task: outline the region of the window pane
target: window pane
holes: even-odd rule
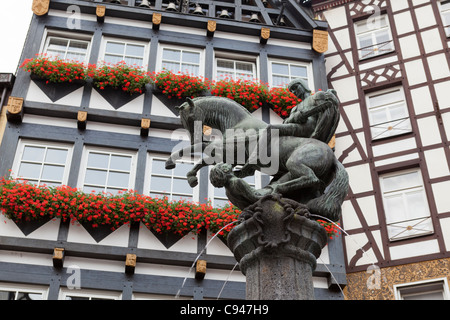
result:
[[[170,174],[171,171],[165,169],[165,162],[166,161],[162,160],[153,159],[152,164],[152,169],[151,167],[152,173]]]
[[[181,69],[180,71],[184,73],[185,73],[196,76],[197,75],[199,75],[199,67],[195,65],[182,64]]]
[[[392,195],[394,196],[385,197],[385,203],[384,201],[386,212],[386,217],[387,223],[391,223],[406,220],[407,218],[402,195]]]
[[[87,169],[86,171],[85,180],[85,184],[104,185],[102,186],[106,185],[107,171],[97,170]]]
[[[89,167],[104,168],[108,168],[109,159],[109,155],[107,154],[103,154],[95,153],[91,152],[89,155],[88,162],[87,166]]]
[[[450,12],[445,12],[447,13],[443,14],[443,20],[444,26],[446,26],[450,25]],[[446,6],[448,6],[450,11],[450,3],[446,4]]]
[[[236,62],[236,69],[238,72],[242,72],[251,73],[253,72],[253,65],[250,63],[248,63]]]
[[[82,53],[78,53],[68,52],[66,56],[67,61],[68,60],[79,61],[84,61],[86,56],[86,55]]]
[[[62,166],[44,165],[44,166],[41,179],[44,180],[62,181],[62,180],[64,173],[64,167]]]
[[[129,156],[112,155],[111,157],[110,164],[110,169],[114,170],[129,171],[130,171],[131,163],[131,157]]]
[[[404,118],[408,117],[408,112],[407,114],[406,106],[403,104],[399,104],[401,105],[392,106],[388,109],[392,120],[395,120]]]
[[[71,40],[69,46],[69,51],[81,53],[85,53],[86,52],[88,47],[88,43],[74,40]]]
[[[287,64],[272,63],[272,73],[282,74],[287,75],[289,74],[289,68]]]
[[[381,31],[380,31],[375,34],[376,42],[377,44],[381,44],[390,40],[389,34],[387,30],[383,30]]]
[[[174,169],[174,175],[177,176],[185,177],[188,171],[189,171],[193,168],[193,164],[189,163],[177,163],[176,167]]]
[[[429,215],[429,211],[423,190],[417,190],[419,191],[407,192],[405,195],[405,197],[408,208],[410,218],[417,218],[424,217]]]
[[[183,62],[190,63],[199,64],[200,62],[200,54],[196,52],[189,52],[183,51]]]
[[[385,192],[400,190],[414,187],[421,186],[420,179],[418,171],[414,171],[414,172],[407,173],[399,175],[388,177],[383,178],[384,193]]]
[[[226,195],[226,189],[224,188],[214,188],[214,196],[220,198],[224,198],[228,197]]]
[[[369,97],[370,106],[372,107],[376,107],[385,105],[405,100],[400,90],[396,90],[394,91],[389,92],[382,94],[377,95]]]
[[[291,65],[291,75],[294,77],[300,77],[307,78],[307,68],[302,66],[299,66]]]
[[[105,54],[105,58],[104,59],[105,63],[110,64],[116,64],[124,60],[122,56],[117,56],[113,55]]]
[[[384,109],[371,110],[370,113],[371,119],[371,123],[372,125],[376,125],[381,123],[385,123],[389,121],[388,120],[387,114],[385,109],[383,108]]]
[[[49,43],[48,48],[53,50],[64,51],[66,50],[68,42],[68,40],[55,38],[51,38],[49,41]]]
[[[442,1],[441,4],[441,10],[443,11],[450,10],[450,1]]]
[[[412,295],[407,295],[403,296],[403,300],[444,300],[443,296],[443,292],[430,292],[428,293],[424,293]]]
[[[188,194],[192,194],[192,189],[189,185],[186,179],[180,179],[174,178],[173,183],[173,193],[179,193]]]
[[[290,80],[289,81],[289,77],[282,76],[278,76],[274,75],[273,78],[273,86],[280,86],[288,84]]]
[[[106,50],[105,50],[107,53],[111,53],[116,54],[123,55],[125,50],[125,44],[121,43],[111,42],[107,42],[106,45]]]
[[[180,50],[164,49],[163,52],[163,59],[165,60],[180,61],[181,59],[181,54]]]
[[[180,67],[179,63],[163,62],[162,67],[163,69],[171,71],[175,73],[179,71],[180,71]]]
[[[167,177],[152,176],[151,179],[150,185],[150,189],[155,191],[170,192],[171,190],[171,178]]]
[[[65,164],[66,162],[67,155],[68,151],[67,150],[59,149],[53,149],[49,148],[47,151],[45,159],[45,163],[46,162],[61,164]]]
[[[18,176],[27,179],[39,179],[40,174],[41,166],[40,164],[22,163],[21,163],[18,174]]]
[[[16,291],[0,291],[0,300],[15,300]]]
[[[123,188],[121,189],[126,189],[128,188],[129,180],[129,175],[128,173],[110,172],[109,171],[108,181],[107,185],[109,186]]]
[[[233,74],[232,72],[218,71],[217,72],[217,79],[231,78],[233,78]]]
[[[372,37],[371,35],[365,35],[363,36],[359,36],[358,38],[360,46],[361,49],[366,48],[371,48],[373,46],[373,42]]]
[[[234,69],[234,63],[233,61],[223,60],[218,60],[217,63],[218,68],[225,69],[229,69],[227,70],[233,71]]]
[[[144,46],[140,45],[138,45],[128,44],[126,47],[126,55],[130,55],[139,57],[143,57],[144,55]]]
[[[138,66],[138,67],[143,65],[143,59],[139,58],[134,58],[126,57],[124,60],[127,65],[130,66]]]
[[[25,146],[22,158],[22,160],[29,161],[42,162],[44,158],[45,150],[45,148],[43,147]]]

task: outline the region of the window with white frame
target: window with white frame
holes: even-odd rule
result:
[[[216,58],[216,79],[219,80],[229,78],[227,79],[238,80],[238,79],[245,80],[252,80],[256,78],[256,64],[252,62],[221,58]]]
[[[42,52],[46,53],[50,58],[56,58],[64,60],[72,60],[82,62],[87,62],[90,48],[90,41],[91,37],[87,35],[79,35],[67,33],[62,33],[58,31],[47,31],[46,39],[44,45]]]
[[[61,300],[117,300],[121,299],[121,292],[115,292],[103,290],[79,289],[73,290],[75,289],[61,288],[58,299]]]
[[[201,50],[187,48],[164,46],[164,45],[160,47],[160,57],[159,61],[160,65],[160,70],[167,70],[175,73],[179,72],[189,74],[195,76],[201,76],[203,72],[201,71],[202,54]]]
[[[136,153],[131,151],[119,150],[112,150],[100,148],[86,147],[83,155],[81,179],[79,184],[83,191],[88,193],[92,192],[99,193],[116,194],[120,191],[133,189],[134,185],[136,166]]]
[[[414,169],[400,172],[392,173],[380,176],[380,180],[388,234],[391,241],[414,237],[423,235],[433,233],[433,228],[428,204],[421,174],[420,169]]]
[[[20,140],[16,154],[12,173],[14,177],[20,180],[27,181],[39,185],[59,186],[57,185],[67,184],[68,175],[72,156],[72,146],[66,144],[47,142],[42,142],[27,140]]]
[[[387,16],[382,14],[381,16],[371,17],[365,20],[361,21],[355,23],[355,29],[358,49],[359,59],[365,59],[389,52],[394,51],[394,47],[390,28]]]
[[[43,300],[47,299],[48,292],[48,288],[43,286],[29,285],[14,284],[6,283],[0,283],[0,300]]]
[[[440,1],[439,5],[442,19],[445,30],[447,37],[450,37],[450,0],[446,0],[444,1]]]
[[[100,58],[100,60],[105,62],[107,64],[116,64],[123,61],[126,65],[132,66],[143,67],[147,61],[149,43],[143,42],[126,40],[109,38],[104,38],[103,40]]]
[[[270,80],[270,84],[272,87],[285,86],[293,80],[298,78],[306,80],[309,85],[310,89],[313,89],[313,84],[311,72],[310,68],[310,64],[296,62],[278,61],[269,61]]]
[[[372,140],[393,136],[409,132],[412,130],[408,111],[403,89],[402,86],[390,89],[374,92],[367,95],[368,112],[372,138]]]
[[[440,279],[397,285],[394,286],[396,298],[396,300],[449,300],[450,298],[448,285],[447,280],[444,278]]]
[[[167,156],[151,154],[149,156],[147,170],[148,179],[146,181],[145,191],[150,196],[156,198],[160,198],[167,196],[169,200],[173,200],[178,201],[182,200],[187,201],[199,201],[198,186],[192,188],[188,183],[186,175],[194,166],[194,162],[191,160],[185,160],[181,159],[176,162],[176,168],[169,170],[164,169]]]

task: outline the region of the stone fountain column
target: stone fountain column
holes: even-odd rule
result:
[[[322,249],[327,243],[327,235],[325,229],[315,221],[308,219],[308,211],[305,206],[289,199],[284,199],[279,195],[269,195],[262,198],[253,205],[244,210],[240,218],[243,221],[228,234],[228,245],[239,263],[240,269],[246,276],[246,300],[314,300],[314,292],[312,276],[316,265],[316,260],[320,255]]]

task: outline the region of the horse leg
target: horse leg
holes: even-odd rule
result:
[[[176,166],[176,160],[181,159],[186,153],[189,154],[195,153],[197,151],[203,151],[204,149],[209,143],[204,142],[192,145],[183,148],[172,153],[166,161],[165,165],[165,169],[168,170],[174,169]]]
[[[273,184],[274,193],[284,193],[289,192],[295,190],[306,188],[319,188],[322,184],[321,180],[317,177],[313,170],[305,164],[296,161],[291,158],[288,161],[286,166],[289,171],[290,180],[285,182],[279,181]]]
[[[192,188],[196,186],[197,186],[198,182],[197,174],[200,169],[211,164],[211,160],[209,160],[214,158],[210,157],[204,157],[197,163],[194,166],[186,175],[188,183]]]

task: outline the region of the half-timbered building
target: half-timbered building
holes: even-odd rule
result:
[[[119,1],[34,0],[33,16],[21,60],[32,59],[38,54],[97,66],[119,63],[141,67],[146,71],[186,71],[193,76],[216,80],[222,77],[257,79],[275,88],[299,77],[306,80],[312,90],[327,89],[324,55],[312,49],[314,31],[326,31],[328,23],[314,19],[309,1],[236,0],[187,2],[123,0]],[[75,188],[84,194],[104,192],[115,195],[124,188],[152,198],[167,196],[169,200],[186,200],[219,206],[227,202],[223,190],[214,188],[209,184],[207,168],[201,171],[198,186],[193,189],[186,184],[186,172],[192,167],[192,163],[180,163],[174,170],[166,170],[163,163],[175,146],[189,139],[182,129],[176,108],[183,100],[171,99],[155,87],[147,84],[144,91],[131,95],[98,86],[92,81],[54,83],[19,69],[8,109],[0,152],[0,175],[55,188],[63,185]],[[0,221],[0,298],[16,299],[170,299],[176,296],[189,299],[245,299],[245,278],[237,268],[235,259],[222,240],[206,230],[180,235],[148,227],[141,222],[121,223],[113,232],[114,217],[106,217],[109,223],[96,225],[89,221],[46,216],[44,204],[40,202],[37,208],[16,207],[16,217],[2,212]],[[346,285],[342,240],[338,238],[329,241],[320,258],[314,276],[315,291],[317,299],[342,299],[341,289]],[[252,114],[269,123],[278,123],[282,121],[267,102]],[[356,201],[355,195],[373,198],[372,185],[365,179],[363,190],[355,189],[345,207]],[[339,155],[351,153],[346,139],[347,116],[339,134],[343,147],[338,147]],[[341,89],[345,110],[360,108],[347,103],[356,99],[345,85]],[[444,245],[436,224],[430,239],[439,248]],[[268,182],[268,178],[256,175],[248,181],[258,187]],[[30,222],[20,218],[24,209],[29,212],[42,209]],[[441,149],[420,149],[420,160],[428,151],[447,154],[440,143]],[[351,130],[349,137],[365,135],[362,126]],[[445,179],[433,175],[434,188],[447,183]],[[55,198],[58,207],[68,205],[69,197]],[[364,158],[355,163],[365,168],[370,166]],[[355,250],[349,246],[347,256],[351,259]],[[355,165],[347,167],[351,171],[360,167]],[[436,220],[436,212],[431,211],[431,218]],[[199,269],[194,262],[202,260]],[[419,138],[408,135],[412,142]],[[424,113],[430,117],[434,109]],[[407,153],[397,150],[403,158]],[[353,148],[362,152],[363,146]],[[434,120],[423,116],[424,121]]]
[[[450,182],[450,97],[449,44],[450,0],[366,0],[315,1],[314,9],[317,16],[329,23],[329,49],[326,53],[326,62],[328,85],[338,91],[341,103],[341,122],[336,134],[336,155],[346,168],[350,176],[350,192],[343,206],[342,226],[348,234],[344,239],[344,250],[348,284],[345,295],[350,299],[382,299],[449,298],[450,204],[449,198]]]

